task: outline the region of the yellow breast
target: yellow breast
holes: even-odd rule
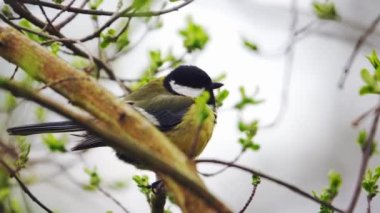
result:
[[[183,151],[189,158],[193,158],[199,155],[203,150],[207,144],[211,137],[214,127],[216,118],[214,113],[212,109],[208,107],[207,110],[209,115],[203,123],[200,123],[199,120],[194,118],[194,115],[198,115],[197,108],[194,104],[189,109],[189,110],[184,116],[182,122],[173,129],[165,133],[169,139]]]

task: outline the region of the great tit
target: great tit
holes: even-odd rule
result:
[[[198,156],[204,149],[212,134],[216,120],[216,113],[215,98],[213,90],[221,87],[223,84],[212,81],[206,72],[195,66],[187,66],[183,65],[175,69],[165,77],[160,78],[153,80],[144,86],[130,93],[126,98],[126,103],[130,105],[159,129],[181,150],[190,158]],[[10,135],[29,135],[47,133],[85,131],[82,127],[74,122],[70,121],[63,121],[61,122],[53,122],[14,127],[7,130]],[[72,148],[72,150],[82,150],[97,147],[107,146],[107,143],[100,138],[88,132],[86,132],[78,145]],[[196,108],[195,99],[204,92],[209,92],[209,98],[206,109],[210,115],[203,121],[201,127],[199,120],[199,107]],[[130,163],[131,159],[121,153],[116,153],[119,158]]]

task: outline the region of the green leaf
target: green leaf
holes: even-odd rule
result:
[[[101,39],[100,47],[104,49],[108,47],[111,43],[115,42],[115,40],[116,30],[111,28],[109,29],[104,33],[102,33],[100,37]]]
[[[35,26],[27,20],[23,18],[23,19],[20,20],[19,23],[20,26],[34,31],[41,32],[41,29]],[[28,36],[28,37],[34,41],[38,42],[39,43],[45,41],[45,38],[40,36],[33,33],[27,32],[24,33]]]
[[[188,18],[187,25],[185,28],[180,30],[179,32],[180,34],[183,38],[183,44],[185,48],[186,48],[188,52],[192,52],[196,50],[202,50],[208,42],[209,40],[209,36],[202,26],[195,23],[193,21],[191,18]]]
[[[101,179],[97,172],[97,170],[95,166],[92,170],[88,168],[84,168],[85,173],[90,177],[88,184],[84,185],[83,188],[84,189],[89,191],[93,191],[97,189],[99,186],[101,182]]]
[[[216,98],[216,105],[217,107],[221,107],[223,104],[223,103],[229,95],[229,91],[225,89],[222,90],[217,93],[215,100]]]
[[[377,183],[380,177],[380,167],[378,167],[373,171],[369,169],[368,169],[362,181],[362,185],[363,189],[367,192],[367,196],[372,199],[374,197],[379,193],[379,188]]]
[[[0,203],[4,203],[7,198],[9,197],[10,193],[10,188],[0,188]]]
[[[134,0],[132,4],[132,7],[136,9],[134,10],[140,10],[149,8],[149,7],[151,4],[151,0]]]
[[[125,30],[118,38],[116,42],[116,46],[118,51],[121,51],[122,50],[130,44],[129,35],[128,30]]]
[[[89,5],[90,5],[90,9],[93,10],[97,10],[99,7],[103,2],[103,0],[90,0]]]
[[[60,51],[61,44],[58,42],[53,42],[50,46],[51,51],[53,54],[57,56],[59,51]]]
[[[6,4],[4,5],[3,5],[1,9],[1,13],[8,18],[13,18],[13,13],[10,7],[8,7],[10,6]]]
[[[357,144],[359,144],[361,148],[364,148],[366,144],[367,136],[367,132],[365,130],[361,130],[358,135],[357,140]]]
[[[57,4],[61,4],[64,0],[53,0],[53,2]]]
[[[259,48],[258,50],[258,47],[256,43],[253,43],[253,42],[243,38],[243,45],[248,49],[254,52],[258,52]]]
[[[235,108],[239,110],[243,110],[246,106],[252,105],[256,105],[262,103],[263,101],[264,100],[260,100],[253,98],[255,97],[248,97],[246,94],[245,89],[242,85],[240,88],[239,86],[239,91],[241,96],[241,100],[235,105]]]
[[[13,110],[17,107],[17,104],[16,99],[11,93],[7,92],[5,98],[5,109],[7,112],[11,112]]]
[[[19,168],[25,168],[27,163],[29,159],[29,156],[31,145],[24,140],[22,141],[24,142],[19,143],[19,147],[20,151],[18,158],[16,161],[16,167]]]
[[[140,176],[136,175],[134,175],[133,178],[133,180],[137,185],[140,191],[140,192],[144,194],[148,202],[149,204],[150,202],[150,197],[153,192],[152,193],[152,189],[149,183],[149,177],[145,175]]]
[[[375,69],[379,68],[380,66],[380,61],[377,54],[375,50],[373,50],[370,55],[367,55],[367,58]],[[378,80],[380,80],[379,78]]]
[[[362,80],[370,86],[374,86],[376,84],[376,80],[375,79],[372,75],[367,69],[363,68],[361,71],[361,74]]]
[[[200,96],[195,99],[195,104],[197,109],[198,115],[199,124],[203,124],[204,121],[208,118],[210,114],[210,110],[207,104],[209,100],[210,96],[209,92],[205,91]]]
[[[317,1],[313,2],[313,8],[315,15],[321,19],[330,20],[335,20],[339,19],[339,16],[336,10],[335,5],[333,2],[329,1],[321,2],[315,2]]]
[[[40,122],[44,122],[46,118],[46,110],[42,107],[37,107],[35,110],[35,115],[38,121]]]
[[[42,136],[42,138],[43,142],[51,152],[59,152],[63,153],[67,151],[65,147],[66,142],[63,138],[59,139],[54,136],[53,134],[49,133]]]
[[[77,56],[76,56],[72,62],[71,64],[77,69],[84,69],[90,66],[90,61],[88,59]]]
[[[314,191],[312,192],[314,196],[315,197],[327,203],[331,203],[336,196],[337,196],[342,184],[342,179],[341,175],[337,172],[333,171],[330,171],[328,174],[329,179],[329,183],[328,187],[324,188],[321,194],[319,195],[315,192]],[[321,204],[319,213],[333,213],[334,211],[326,206]]]
[[[239,138],[238,142],[239,142],[242,147],[243,150],[245,150],[249,149],[253,151],[257,151],[260,149],[260,145],[256,143],[255,142],[253,139],[256,135],[258,130],[258,121],[255,120],[255,121],[248,123],[244,123],[243,121],[239,121],[238,126],[239,130],[244,134],[244,137]]]
[[[366,85],[364,87],[363,85],[359,91],[359,94],[362,95],[370,94],[374,92],[374,91],[373,87]]]
[[[251,181],[252,185],[257,186],[261,183],[261,179],[260,176],[256,175],[252,175],[252,180]]]

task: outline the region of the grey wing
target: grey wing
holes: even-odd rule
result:
[[[132,104],[140,113],[154,124],[158,128],[162,131],[169,131],[177,125],[182,121],[183,117],[190,107],[194,102],[191,98],[175,95],[160,95],[155,97],[154,97],[148,101],[145,100],[141,101],[133,101]]]

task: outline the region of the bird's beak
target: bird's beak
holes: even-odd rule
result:
[[[211,89],[217,89],[223,86],[223,84],[218,82],[213,82],[211,85]]]

